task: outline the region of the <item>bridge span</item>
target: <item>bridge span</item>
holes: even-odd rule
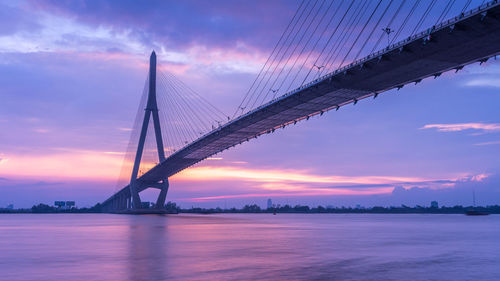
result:
[[[410,83],[419,83],[422,79],[439,76],[444,72],[452,70],[457,71],[469,64],[478,62],[482,63],[500,53],[500,3],[492,2],[434,26],[420,33],[405,39],[336,70],[236,118],[200,137],[163,160],[157,165],[139,177],[132,176],[131,184],[124,187],[101,204],[105,211],[111,212],[140,207],[140,199],[130,195],[151,187],[162,189],[157,206],[163,206],[168,188],[168,178],[173,175],[213,155],[278,129],[333,109],[337,110],[341,107],[368,97],[375,97],[384,92],[395,88],[399,89]]]

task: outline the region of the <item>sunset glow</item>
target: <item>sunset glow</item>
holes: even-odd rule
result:
[[[0,207],[15,202],[22,206],[55,201],[54,195],[40,193],[37,198],[28,199],[20,192],[39,191],[41,182],[56,193],[85,187],[84,180],[93,188],[81,205],[101,202],[130,182],[130,173],[137,146],[128,147],[130,136],[134,134],[134,117],[144,112],[144,108],[138,108],[148,72],[149,56],[154,49],[158,59],[158,71],[171,73],[222,112],[222,123],[244,111],[239,106],[270,55],[301,1],[227,2],[157,2],[155,8],[132,2],[98,2],[86,5],[79,2],[37,1],[22,0],[0,2],[2,12],[0,34],[0,98],[0,189],[5,190],[0,198]],[[470,190],[475,189],[492,203],[498,196],[500,125],[497,106],[500,102],[497,61],[491,60],[485,63],[471,65],[458,72],[450,71],[435,79],[425,79],[417,85],[409,84],[402,89],[384,92],[376,99],[366,99],[291,125],[212,156],[170,178],[168,200],[210,206],[220,205],[223,200],[239,205],[251,202],[263,203],[267,196],[281,201],[291,197],[303,204],[320,200],[350,204],[398,204],[405,200],[425,205],[436,199],[452,204],[470,201]],[[143,174],[158,162],[156,145],[146,147],[139,175]],[[166,125],[162,130],[169,140],[187,141],[185,132]],[[284,63],[319,55],[306,48],[304,52],[297,52],[276,60]],[[261,84],[262,95],[285,94],[287,83],[281,88],[271,82]],[[307,82],[321,74],[321,66],[310,61],[303,66],[311,71]],[[163,97],[167,108],[159,108],[160,112],[174,112],[176,105],[171,95]],[[167,154],[179,148],[164,143]],[[372,39],[384,34],[377,28]],[[340,56],[333,63],[341,64]]]

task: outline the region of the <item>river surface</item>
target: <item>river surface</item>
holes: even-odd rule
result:
[[[66,214],[1,214],[0,219],[0,280],[203,280],[500,280],[500,216],[470,217],[463,215],[339,214],[277,214],[169,215],[154,215]]]

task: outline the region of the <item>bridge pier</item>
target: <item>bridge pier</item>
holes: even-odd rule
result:
[[[136,208],[141,208],[142,204],[139,194],[138,188],[139,189],[138,185],[137,180],[133,180],[130,184],[130,192],[131,194],[132,208],[138,209]]]
[[[156,208],[161,209],[159,208],[164,208],[165,204],[166,197],[168,190],[169,186],[169,182],[168,179],[162,181],[160,188],[160,193],[157,200],[156,204]]]

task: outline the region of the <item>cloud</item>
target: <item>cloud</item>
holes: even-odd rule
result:
[[[42,11],[53,16],[72,19],[81,24],[96,28],[103,27],[110,29],[115,33],[127,33],[131,39],[147,46],[154,47],[162,46],[169,50],[180,50],[196,45],[230,48],[234,47],[240,42],[252,41],[253,43],[270,47],[274,42],[276,33],[280,33],[282,27],[273,23],[279,21],[286,24],[299,4],[295,1],[250,1],[186,1],[176,2],[174,6],[170,1],[151,1],[146,4],[133,1],[91,1],[65,2],[49,0],[40,1],[29,1],[30,8],[37,11]],[[259,40],[247,40],[254,37]]]
[[[47,129],[39,128],[35,129],[32,131],[39,133],[46,133],[51,132]]]
[[[484,142],[473,144],[479,146],[492,145],[496,145],[500,144],[500,141],[491,141],[487,142]]]
[[[301,196],[305,197],[318,196],[353,196],[391,194],[394,186],[403,186],[409,188],[413,186],[426,187],[433,189],[445,188],[453,185],[458,181],[471,176],[463,176],[452,178],[437,179],[417,177],[385,176],[354,176],[322,175],[305,170],[267,169],[244,168],[232,166],[204,166],[190,168],[172,177],[172,180],[181,185],[189,184],[197,187],[191,198],[196,201],[226,199],[273,196]],[[230,191],[222,186],[238,185],[238,188]],[[483,179],[487,175],[477,175],[474,179]],[[195,194],[207,193],[211,195],[197,196]],[[197,186],[197,182],[203,182],[203,186]],[[189,201],[185,196],[182,200]],[[214,186],[215,182],[219,186]],[[185,192],[190,192],[188,188]]]
[[[306,191],[285,193],[284,193],[281,188],[280,192],[260,193],[237,194],[227,195],[210,196],[204,197],[198,197],[189,199],[195,201],[218,200],[225,199],[245,198],[272,197],[280,197],[284,196],[295,197],[325,196],[365,195],[369,195],[386,194],[390,192],[393,188],[387,187],[388,188],[366,189],[357,191],[348,189],[322,190],[310,189]]]
[[[41,26],[37,23],[38,17],[24,13],[20,7],[18,7],[16,1],[2,1],[5,3],[0,3],[0,37],[9,35],[28,30],[33,31],[38,31]]]
[[[484,198],[491,193],[495,194],[500,193],[499,188],[495,189],[494,185],[499,179],[498,175],[478,174],[465,176],[455,179],[408,183],[399,184],[396,182],[389,182],[386,184],[368,184],[352,186],[330,186],[326,188],[322,188],[312,184],[277,182],[262,183],[255,188],[250,190],[244,190],[238,193],[187,198],[181,198],[181,201],[203,202],[230,199],[269,198],[298,198],[307,201],[307,198],[337,198],[335,201],[339,201],[338,197],[342,197],[341,201],[350,203],[355,202],[370,205],[397,205],[404,204],[412,206],[418,204],[422,205],[430,203],[433,199],[449,205],[457,198],[459,203],[466,204],[469,200],[470,193],[473,188],[481,189]],[[483,202],[493,203],[498,198],[494,197]]]
[[[499,204],[500,192],[500,173],[490,174],[491,175],[481,174],[462,178],[458,180],[449,188],[435,189],[424,187],[418,187],[404,188],[397,185],[386,202],[391,202],[397,205],[403,204],[412,206],[416,204],[425,205],[436,199],[442,205],[452,206],[461,204],[467,206],[472,205],[472,195],[475,191],[478,205],[486,205]]]
[[[19,20],[14,20],[0,15],[0,19],[7,18],[8,23],[0,26],[8,26],[12,30],[0,36],[0,52],[25,53],[51,52],[56,53],[68,52],[78,54],[84,52],[103,59],[107,56],[122,55],[138,59],[155,49],[162,64],[178,66],[169,68],[181,71],[184,65],[197,66],[196,71],[204,70],[220,73],[256,73],[264,62],[272,46],[298,5],[296,1],[251,2],[241,1],[216,3],[210,2],[184,1],[173,4],[167,1],[158,1],[147,5],[130,1],[105,1],[97,3],[92,1],[83,1],[76,3],[46,0],[41,1],[29,1],[21,7],[0,6],[1,10]],[[23,25],[16,28],[18,22]],[[36,29],[31,23],[36,23]]]
[[[76,3],[46,0],[40,1],[28,1],[22,8],[16,7],[17,18],[23,18],[22,23],[36,22],[37,28],[25,26],[20,32],[10,32],[0,37],[0,52],[23,53],[34,53],[43,52],[80,54],[87,53],[104,60],[108,56],[127,56],[137,60],[141,59],[153,49],[157,52],[161,64],[169,66],[171,71],[187,71],[185,66],[194,67],[193,72],[207,71],[224,74],[243,73],[257,73],[267,57],[276,40],[300,3],[295,1],[251,2],[241,1],[212,3],[217,1],[204,2],[194,1],[184,1],[173,4],[167,1],[154,1],[146,5],[132,1],[105,1],[97,3],[92,1],[83,1]],[[17,21],[12,20],[2,26],[10,26]]]
[[[341,176],[327,176],[314,174],[306,171],[296,170],[264,169],[255,169],[226,166],[204,166],[200,167],[194,167],[183,171],[175,176],[177,180],[198,181],[229,180],[233,179],[272,183],[273,182],[294,182],[309,183],[332,184],[378,184],[416,182],[423,182],[429,180],[424,178],[416,177],[382,176],[359,176],[355,177]]]
[[[8,154],[9,160],[8,162],[2,160],[2,164],[0,170],[0,175],[7,175],[14,178],[28,178],[51,179],[76,179],[99,180],[116,180],[123,163],[123,159],[121,155],[116,155],[98,151],[82,151],[62,151],[58,153],[51,153],[40,155]]]
[[[483,87],[492,87],[499,88],[500,86],[500,81],[499,79],[491,78],[478,78],[470,80],[464,84],[467,86],[472,87],[478,87],[476,86]]]
[[[457,123],[453,124],[429,124],[422,127],[419,129],[430,129],[434,128],[441,132],[455,132],[467,130],[479,130],[485,132],[489,132],[500,131],[500,123]]]

